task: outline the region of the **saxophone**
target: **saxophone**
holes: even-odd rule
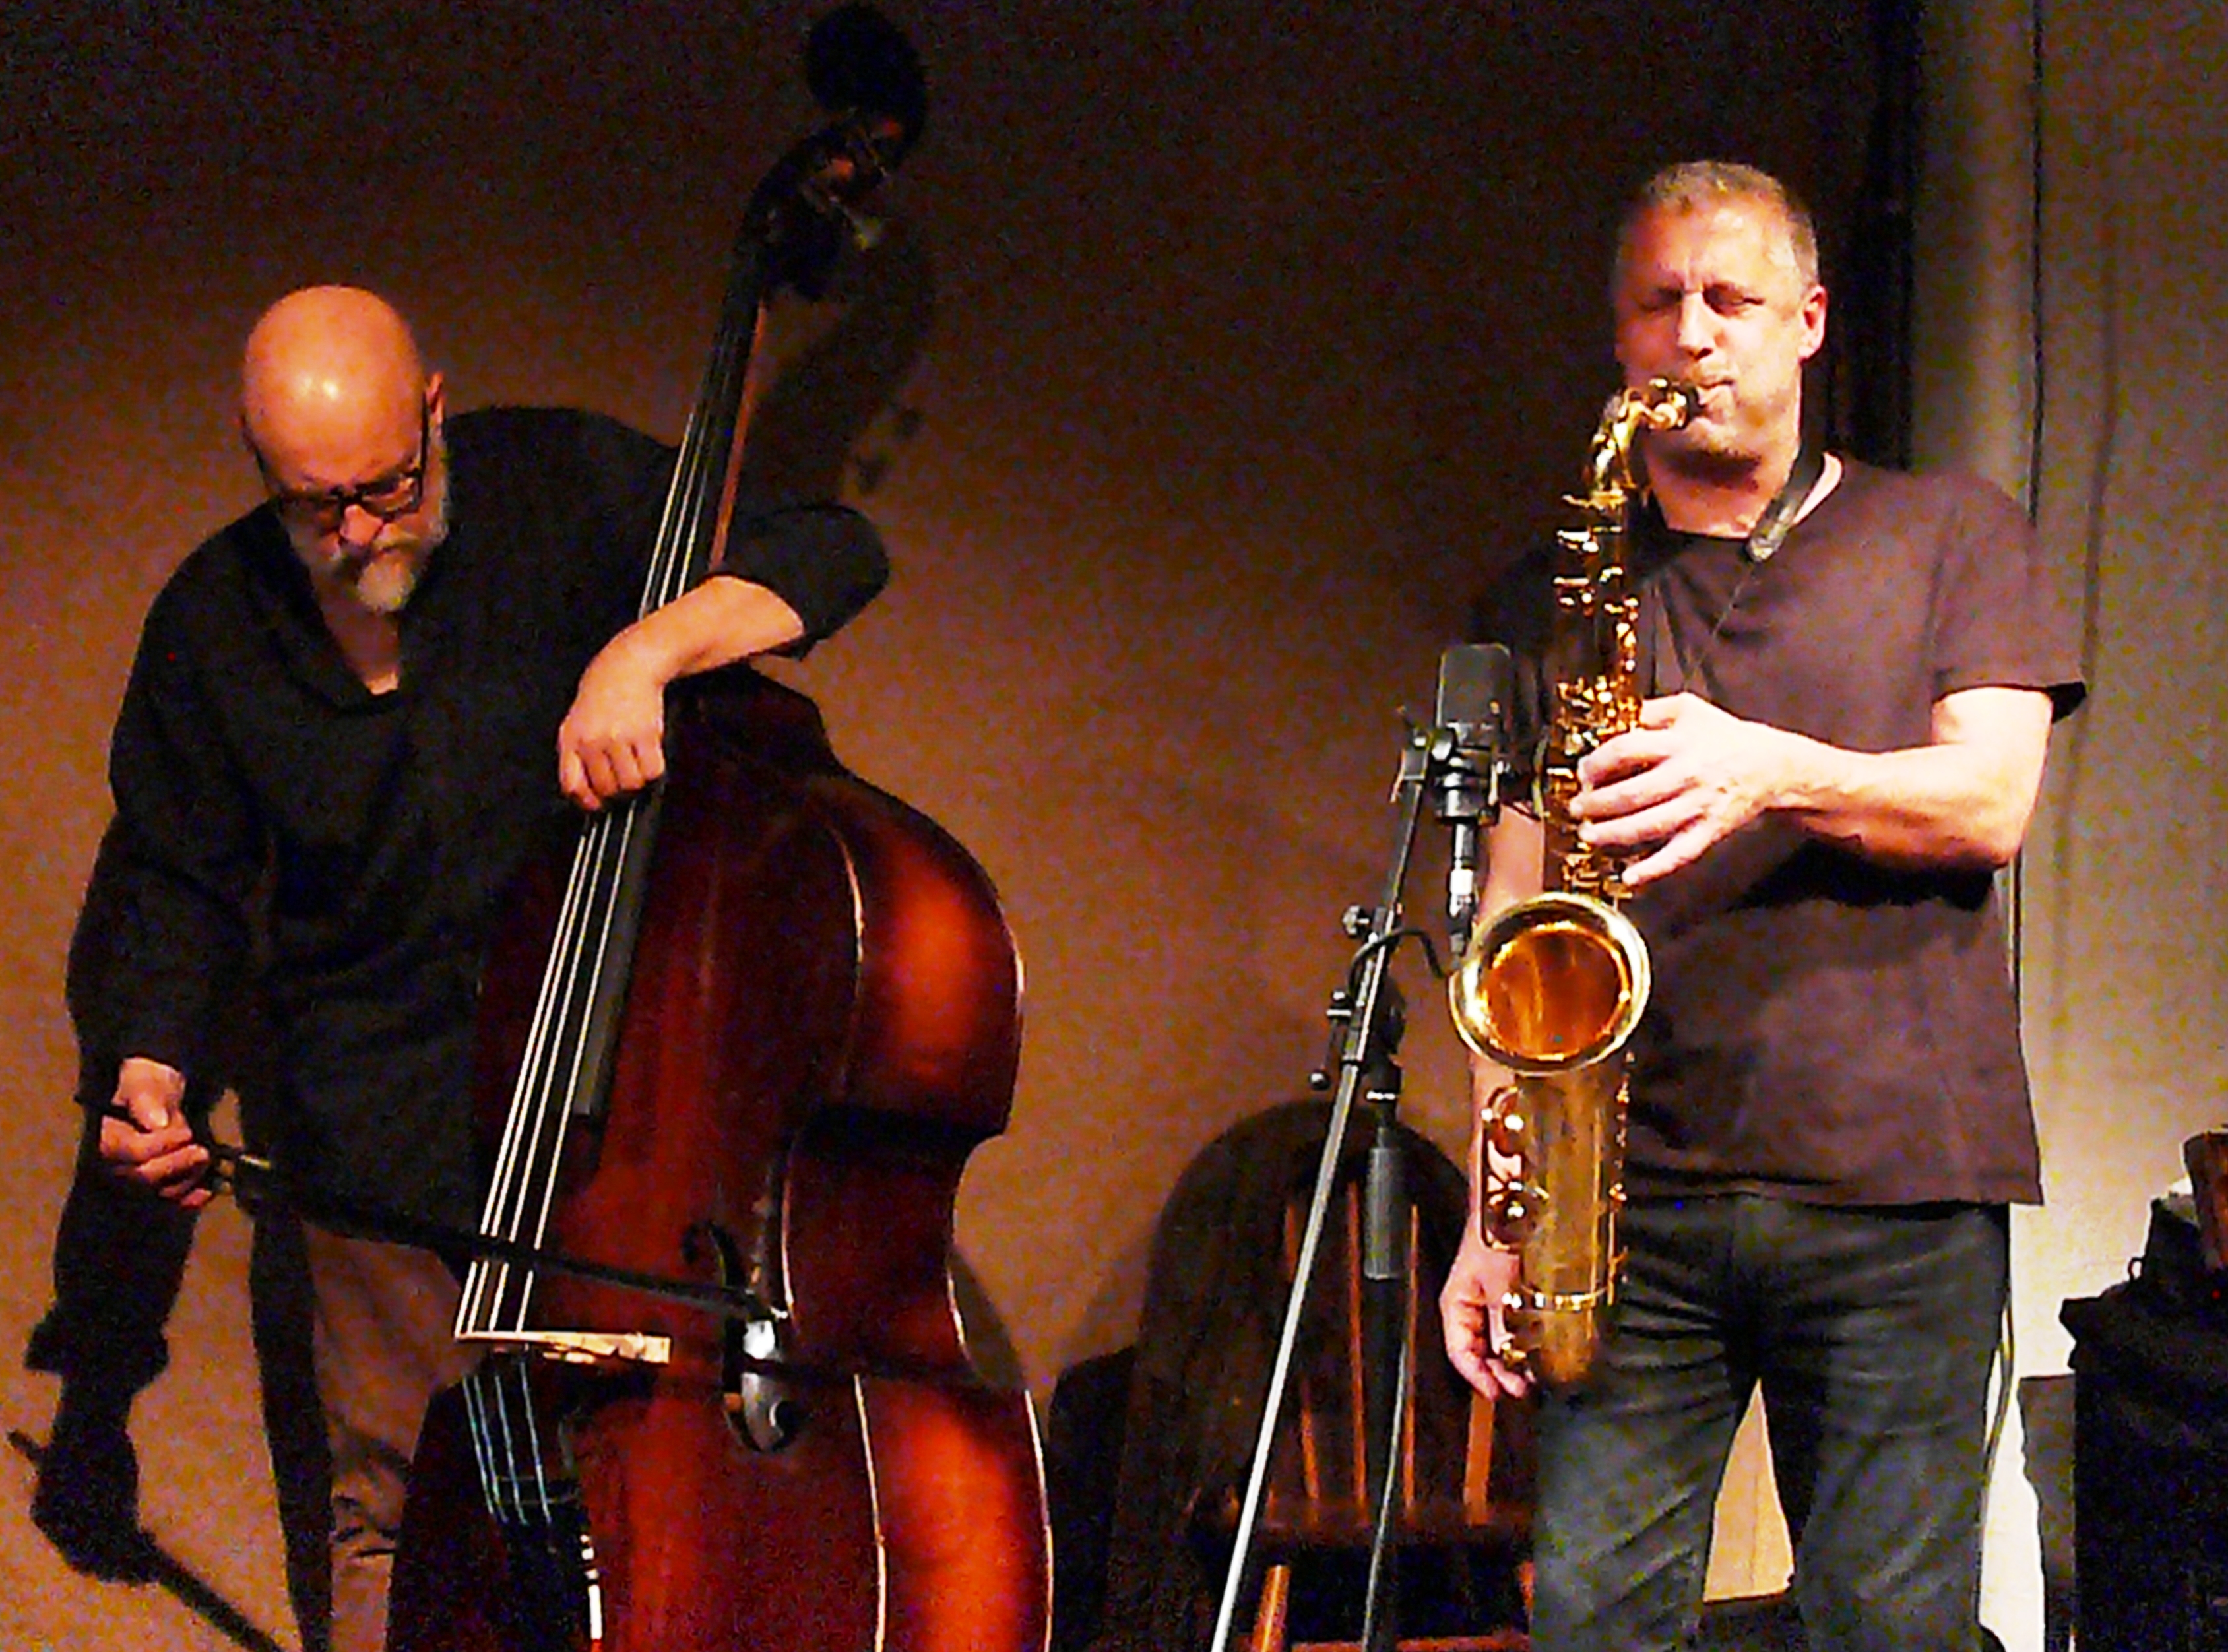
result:
[[[1581,842],[1571,810],[1582,757],[1639,720],[1636,601],[1623,551],[1634,442],[1642,429],[1674,430],[1693,416],[1698,394],[1690,386],[1658,379],[1610,398],[1596,431],[1583,492],[1566,500],[1579,513],[1577,524],[1561,530],[1546,664],[1553,698],[1542,747],[1537,802],[1544,835],[1543,893],[1509,906],[1474,933],[1448,986],[1456,1029],[1470,1049],[1508,1069],[1514,1079],[1489,1102],[1484,1139],[1516,1172],[1483,1175],[1479,1220],[1487,1242],[1520,1253],[1520,1283],[1507,1305],[1510,1358],[1555,1389],[1581,1386],[1591,1370],[1616,1286],[1626,1106],[1627,1045],[1648,1002],[1651,977],[1645,941],[1617,906],[1626,894],[1616,860]]]

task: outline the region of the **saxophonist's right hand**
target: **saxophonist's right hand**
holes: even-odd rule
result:
[[[150,1058],[134,1056],[121,1062],[115,1094],[99,1126],[99,1152],[106,1169],[118,1179],[146,1189],[187,1209],[199,1208],[213,1196],[208,1179],[211,1155],[195,1138],[183,1106],[185,1079],[177,1069]]]
[[[1441,1294],[1440,1305],[1449,1358],[1465,1380],[1481,1393],[1520,1396],[1529,1390],[1529,1377],[1505,1364],[1499,1353],[1508,1345],[1502,1305],[1517,1283],[1521,1258],[1517,1252],[1488,1245],[1474,1220],[1465,1222],[1463,1238]]]

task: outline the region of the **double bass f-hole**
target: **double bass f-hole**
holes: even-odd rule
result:
[[[789,1445],[807,1421],[806,1407],[777,1373],[783,1359],[782,1316],[771,1308],[754,1308],[730,1317],[722,1335],[721,1393],[727,1414],[740,1435],[755,1450],[776,1452]],[[683,1253],[693,1265],[709,1259],[717,1282],[728,1287],[760,1286],[757,1271],[747,1268],[735,1236],[719,1223],[701,1222],[689,1230]],[[759,1301],[776,1300],[778,1294],[757,1290]]]

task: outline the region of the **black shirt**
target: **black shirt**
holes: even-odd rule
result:
[[[120,1048],[194,1072],[207,1059],[214,993],[253,938],[277,1034],[278,1135],[293,1172],[334,1193],[455,1221],[476,1215],[471,1147],[470,1047],[483,946],[525,853],[570,809],[556,787],[555,733],[589,659],[635,616],[673,458],[670,450],[611,420],[576,412],[497,408],[448,420],[449,528],[400,616],[401,683],[384,695],[368,692],[330,639],[304,571],[267,503],[195,550],[154,602],[112,740],[110,767],[120,841],[121,912],[104,992]],[[874,597],[887,573],[879,540],[861,517],[832,505],[766,509],[743,503],[727,570],[768,586],[799,612],[809,643],[832,632]],[[251,938],[250,911],[268,912]]]
[[[1651,949],[1655,990],[1633,1046],[1627,1183],[1640,1195],[1751,1190],[1828,1205],[2038,1201],[2038,1157],[1994,879],[1984,870],[1888,868],[1766,816],[1633,899],[1628,909]],[[1888,752],[1929,743],[1935,702],[1965,688],[2003,686],[2048,691],[2062,714],[2082,697],[2075,638],[2025,518],[2001,491],[1970,477],[1908,477],[1848,462],[1839,483],[1763,565],[1750,564],[1740,541],[1668,535],[1643,519],[1635,532],[1643,693],[1651,697],[1689,690],[1739,716],[1855,752]],[[1529,715],[1546,703],[1540,656],[1552,602],[1537,562],[1505,581],[1484,628],[1530,663]]]

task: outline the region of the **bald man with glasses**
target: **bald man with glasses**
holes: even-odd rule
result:
[[[185,1098],[208,1070],[221,982],[252,956],[274,1026],[273,1150],[288,1183],[355,1207],[469,1228],[477,1212],[469,1057],[482,951],[515,873],[554,820],[634,792],[663,775],[664,690],[678,678],[771,651],[799,652],[842,626],[878,592],[887,573],[880,541],[862,517],[826,501],[739,500],[724,567],[665,607],[637,613],[673,460],[669,448],[607,419],[572,410],[499,408],[450,417],[441,375],[426,370],[407,323],[385,300],[352,287],[314,287],[287,296],[257,322],[245,349],[240,426],[268,497],[192,553],[155,600],[111,742],[112,920],[87,997],[119,1059],[90,1134],[93,1156],[117,1181],[190,1212],[209,1198],[210,1153],[195,1136]],[[451,1334],[456,1281],[432,1253],[323,1228],[304,1231],[314,1305],[313,1362],[332,1461],[333,1652],[378,1652],[409,1456],[426,1399],[464,1372]]]

